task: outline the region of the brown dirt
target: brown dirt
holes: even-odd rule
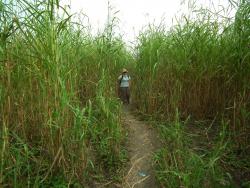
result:
[[[95,182],[90,188],[155,188],[160,187],[157,184],[153,168],[153,155],[156,150],[161,148],[161,144],[160,139],[155,128],[148,124],[144,122],[139,120],[133,115],[128,106],[123,106],[122,122],[124,127],[127,131],[128,135],[126,146],[128,153],[128,157],[129,161],[125,171],[122,183],[116,183],[111,181],[104,183],[99,183]]]
[[[127,147],[128,151],[129,163],[127,168],[127,172],[124,177],[124,180],[121,187],[128,188],[153,188],[158,187],[153,169],[153,162],[152,158],[155,151],[160,148],[160,139],[157,134],[156,130],[146,123],[137,119],[128,109],[128,107],[124,107],[123,120],[125,126],[128,131],[128,136]]]

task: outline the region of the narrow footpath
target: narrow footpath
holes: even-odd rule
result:
[[[123,118],[124,125],[128,131],[128,139],[127,144],[129,161],[127,169],[127,175],[126,173],[122,185],[123,188],[156,188],[158,187],[153,169],[153,152],[160,148],[160,139],[155,129],[151,126],[142,121],[138,120],[125,106]]]

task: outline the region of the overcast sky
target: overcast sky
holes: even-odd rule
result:
[[[180,17],[183,13],[187,13],[191,1],[185,0],[109,0],[110,4],[113,8],[113,12],[120,11],[115,15],[120,19],[119,26],[119,31],[123,36],[126,41],[133,41],[143,27],[149,23],[153,23],[158,24],[164,19],[164,23],[169,27],[173,24],[171,22],[175,20],[175,16]],[[70,9],[71,13],[78,13],[82,12],[88,16],[88,21],[92,28],[94,34],[99,30],[102,30],[107,20],[108,8],[108,0],[62,0],[62,5],[70,5]],[[196,5],[197,9],[199,6],[208,7],[213,10],[217,11],[222,9],[221,5],[228,8],[229,4],[228,0],[196,0]],[[85,17],[85,23],[87,20]],[[226,14],[222,12],[221,14]]]

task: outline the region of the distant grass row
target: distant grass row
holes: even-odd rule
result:
[[[250,173],[250,164],[245,162],[249,157],[250,123],[250,20],[250,2],[242,1],[239,6],[234,19],[230,22],[222,21],[213,21],[211,13],[203,11],[196,20],[186,20],[167,31],[163,26],[157,27],[152,25],[144,32],[140,34],[136,54],[137,60],[134,83],[134,101],[136,108],[144,114],[148,114],[159,120],[167,120],[171,123],[164,124],[161,128],[166,145],[163,151],[157,155],[158,173],[159,182],[167,187],[222,187],[225,179],[217,180],[226,173],[231,173],[232,168],[236,169],[233,177],[243,182],[248,180]],[[207,121],[203,129],[208,129],[212,124],[216,134],[221,128],[221,121],[227,127],[224,133],[230,141],[230,152],[226,151],[224,145],[207,149],[205,158],[183,146],[186,142],[183,133],[183,125],[181,121],[190,118],[186,128],[197,121]],[[229,158],[236,155],[237,164],[233,163]],[[172,148],[168,145],[172,143],[178,143]],[[178,117],[176,121],[176,109],[178,109]],[[211,140],[212,145],[217,145]],[[204,176],[209,177],[205,181]],[[218,166],[223,165],[224,169]],[[224,170],[217,170],[213,167]]]
[[[115,96],[115,87],[117,75],[121,69],[131,58],[127,52],[123,42],[114,36],[113,29],[116,20],[109,18],[105,31],[93,38],[84,26],[73,22],[71,16],[68,16],[66,10],[60,8],[58,1],[30,1],[22,0],[17,2],[6,1],[10,4],[0,2],[0,102],[0,156],[0,187],[39,187],[39,185],[50,186],[82,185],[92,182],[94,178],[106,175],[117,174],[125,159],[125,153],[122,147],[123,137],[120,119],[120,103]],[[62,12],[63,16],[58,16],[58,12]],[[18,10],[20,14],[13,17]]]

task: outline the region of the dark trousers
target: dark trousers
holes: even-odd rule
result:
[[[129,87],[120,87],[119,90],[119,97],[122,101],[124,104],[129,104],[130,100],[129,102],[130,98],[130,94]]]

